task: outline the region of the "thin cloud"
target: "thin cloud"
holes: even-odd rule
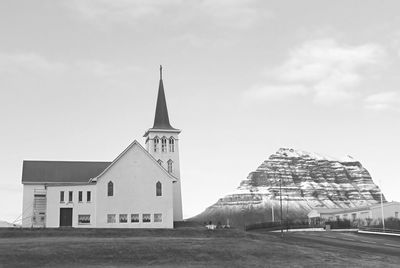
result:
[[[379,111],[391,110],[400,111],[400,93],[393,91],[389,91],[387,92],[383,92],[370,95],[366,97],[364,101],[365,105],[365,107],[372,110]]]
[[[137,75],[141,73],[142,69],[134,65],[115,64],[98,60],[89,60],[85,59],[68,61],[60,61],[48,58],[36,53],[0,53],[0,84],[14,85],[17,88],[25,88],[25,83],[31,83],[30,88],[36,86],[42,88],[43,83],[56,86],[61,83],[65,84],[75,80],[81,81],[81,84],[74,84],[74,87],[83,86],[83,83],[96,84],[100,83],[103,87],[107,86],[121,88],[126,88],[128,83],[132,83],[132,79]]]
[[[261,19],[273,17],[270,12],[259,6],[260,1],[254,0],[244,0],[218,1],[204,0],[192,1],[174,0],[170,1],[160,0],[100,0],[96,1],[86,0],[74,0],[66,3],[69,8],[77,13],[83,18],[102,24],[106,23],[111,24],[121,24],[139,25],[138,22],[146,21],[150,23],[154,23],[172,24],[176,26],[184,27],[190,24],[194,24],[201,25],[210,24],[228,28],[243,29],[248,29]]]
[[[309,94],[309,89],[303,85],[293,84],[288,84],[286,85],[281,85],[255,86],[248,90],[244,94],[244,98],[251,100],[277,100],[289,97],[296,96],[303,96]]]
[[[332,39],[319,39],[305,42],[298,47],[290,51],[288,59],[279,66],[267,72],[267,79],[266,84],[275,84],[277,88],[285,88],[288,86],[292,89],[296,84],[298,88],[307,88],[306,93],[317,103],[329,104],[334,103],[351,100],[363,94],[360,85],[367,80],[368,76],[379,67],[383,60],[385,55],[384,49],[380,46],[376,44],[366,44],[355,46],[340,44],[336,41]],[[285,91],[289,94],[283,94],[279,91],[275,90],[271,90],[271,87],[265,87],[265,90],[269,90],[268,98],[276,92],[277,97],[286,97],[298,95],[297,91]]]
[[[59,73],[63,72],[68,68],[64,63],[49,60],[42,56],[38,54],[34,53],[0,53],[0,74],[7,74],[9,75],[18,74],[22,72],[27,73],[36,74],[40,74]]]

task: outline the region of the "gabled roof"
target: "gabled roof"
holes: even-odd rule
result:
[[[73,161],[40,161],[24,160],[23,164],[22,179],[22,184],[29,183],[88,183],[90,179],[98,175],[112,163],[110,162],[95,162]]]
[[[177,179],[158,163],[156,159],[145,149],[142,147],[140,143],[136,140],[134,140],[115,160],[99,174],[91,179],[90,182],[95,182],[102,176],[117,162],[135,145],[147,155],[155,164],[158,168],[159,168],[169,177],[175,182]]]

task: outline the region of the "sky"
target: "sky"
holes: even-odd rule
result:
[[[143,134],[153,124],[159,75],[159,64],[163,64],[163,77],[171,125],[181,130],[180,147],[182,190],[184,217],[194,216],[234,189],[267,158],[281,147],[299,149],[338,158],[349,155],[360,161],[371,174],[374,182],[380,185],[387,199],[400,201],[400,179],[398,170],[400,151],[400,1],[347,0],[343,1],[307,0],[303,1],[213,0],[97,0],[48,0],[36,1],[2,0],[0,4],[0,124],[1,128],[0,151],[0,220],[14,221],[22,212],[22,190],[21,177],[23,160],[64,160],[111,161],[135,139],[144,144]]]

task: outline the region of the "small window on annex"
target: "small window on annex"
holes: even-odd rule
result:
[[[91,202],[91,191],[87,191],[87,202]]]
[[[109,181],[111,182],[108,182],[107,189],[107,195],[109,196],[113,196],[114,191],[113,182]]]
[[[155,137],[153,141],[154,141],[153,146],[154,144],[153,151],[156,152],[158,151],[159,139],[158,137]]]
[[[167,152],[167,141],[166,137],[163,137],[161,140],[161,151],[163,152]]]
[[[127,214],[119,214],[119,222],[122,223],[127,223],[128,222],[127,218]]]
[[[156,196],[162,196],[162,186],[161,182],[158,181],[156,184]]]
[[[162,222],[162,214],[161,213],[158,213],[154,214],[154,222]]]
[[[151,214],[143,214],[142,222],[143,221],[145,223],[151,222]]]
[[[139,221],[139,214],[131,214],[131,223],[138,223]]]
[[[174,152],[175,148],[174,147],[175,143],[175,139],[172,137],[170,137],[169,140],[169,150],[170,152]]]
[[[64,191],[60,191],[60,202],[64,202]]]
[[[69,191],[69,202],[73,202],[73,191]]]
[[[107,214],[107,223],[115,223],[116,221],[116,215],[114,214]]]
[[[90,215],[78,215],[78,224],[90,224]]]
[[[80,191],[78,193],[78,201],[81,202],[82,202],[83,198],[83,193],[84,192]]]

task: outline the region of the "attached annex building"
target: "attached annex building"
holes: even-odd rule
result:
[[[61,227],[65,226],[91,228],[173,228],[173,221],[182,221],[182,210],[179,156],[179,141],[178,136],[181,131],[170,126],[160,66],[160,78],[154,123],[153,127],[145,131],[145,149],[135,140],[112,162],[42,161],[24,161],[22,174],[23,198],[22,227]]]

